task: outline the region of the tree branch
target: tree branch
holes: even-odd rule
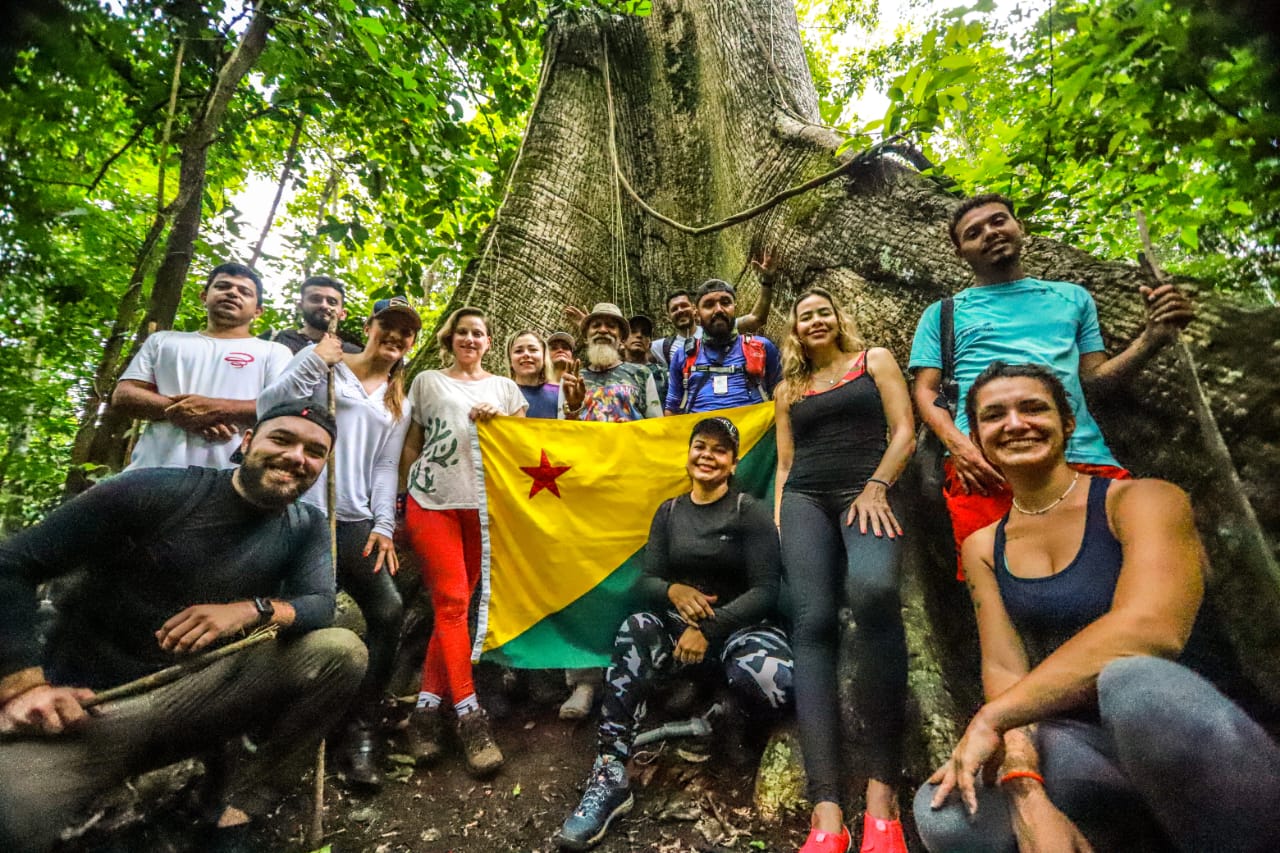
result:
[[[254,267],[261,256],[265,241],[272,226],[297,154],[299,142],[305,121],[305,113],[298,112],[292,135],[276,189],[267,217],[248,263],[248,267]]]

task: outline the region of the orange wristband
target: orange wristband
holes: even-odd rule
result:
[[[1043,786],[1045,781],[1042,775],[1035,771],[1029,770],[1015,770],[1007,773],[999,778],[998,783],[1001,786],[1008,781],[1022,778],[1031,779],[1039,783]]]

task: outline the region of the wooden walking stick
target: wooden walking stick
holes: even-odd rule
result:
[[[1244,487],[1228,448],[1210,408],[1209,400],[1199,379],[1194,359],[1184,339],[1180,335],[1173,343],[1172,348],[1190,393],[1192,408],[1205,443],[1205,449],[1213,466],[1224,475],[1225,488],[1221,490],[1228,503],[1230,512],[1239,523],[1239,552],[1263,574],[1280,584],[1280,570],[1271,552],[1252,506],[1245,495]],[[1154,288],[1166,283],[1168,279],[1155,254],[1144,212],[1138,209],[1135,216],[1143,248],[1138,257],[1140,268]]]
[[[322,739],[319,744],[315,761],[313,812],[308,842],[313,848],[319,846],[324,834],[325,757],[326,740]],[[326,495],[331,565],[336,589],[337,532],[336,527],[336,472],[334,467],[336,438],[331,446],[326,465]],[[330,366],[327,379],[327,411],[331,419],[336,423],[335,369]],[[337,335],[338,318],[336,313],[330,318],[328,334]]]
[[[121,685],[97,693],[89,699],[81,703],[82,707],[88,708],[139,695],[168,684],[208,666],[218,660],[276,637],[278,633],[278,626],[271,625],[258,630],[239,640],[192,657],[179,663]]]

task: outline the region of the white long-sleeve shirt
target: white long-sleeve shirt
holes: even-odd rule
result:
[[[337,437],[334,450],[334,463],[336,472],[337,518],[341,521],[374,520],[374,531],[389,536],[394,533],[394,517],[399,458],[410,421],[408,401],[403,404],[400,419],[394,419],[385,404],[386,382],[368,394],[360,381],[343,361],[334,366],[335,377]],[[327,366],[310,345],[294,356],[278,379],[261,392],[257,407],[259,415],[278,404],[305,399],[319,407],[327,407]],[[322,475],[301,500],[326,509],[326,475]]]

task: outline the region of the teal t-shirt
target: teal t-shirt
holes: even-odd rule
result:
[[[1011,282],[967,288],[955,296],[955,369],[960,398],[956,427],[968,435],[969,427],[963,404],[972,382],[992,362],[998,360],[1013,364],[1038,363],[1052,370],[1065,386],[1078,425],[1066,448],[1066,458],[1072,462],[1118,466],[1091,414],[1087,411],[1079,373],[1080,355],[1104,351],[1095,302],[1086,290],[1075,284],[1026,278]],[[925,309],[916,330],[910,355],[909,368],[941,368],[940,301]]]

